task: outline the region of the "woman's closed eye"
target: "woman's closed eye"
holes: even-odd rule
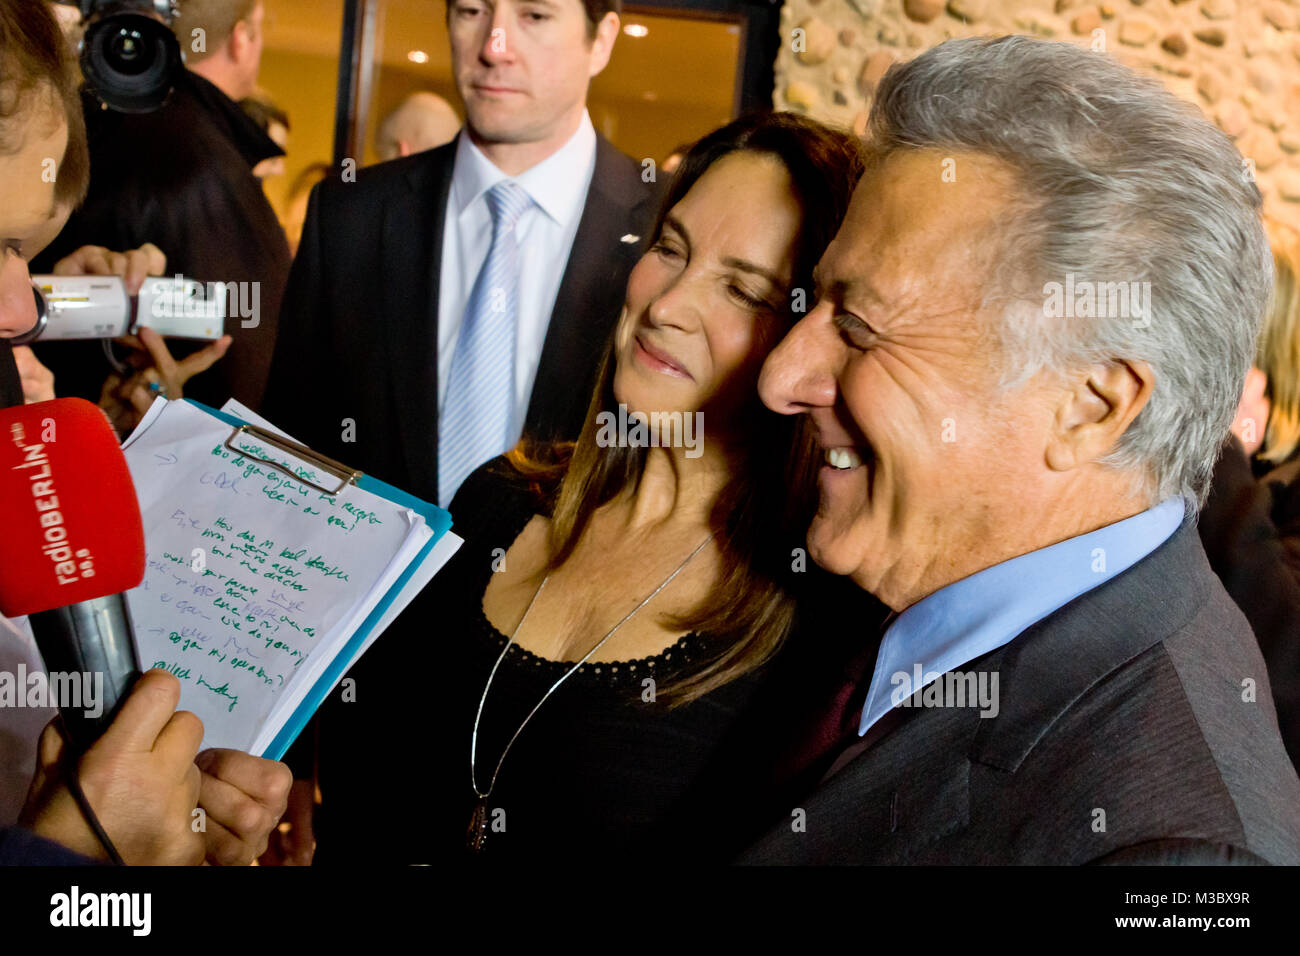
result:
[[[753,311],[771,309],[770,304],[762,298],[754,296],[748,293],[741,287],[734,283],[728,283],[728,290],[734,299]]]

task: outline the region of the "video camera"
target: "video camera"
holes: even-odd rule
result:
[[[41,275],[32,277],[38,320],[30,331],[9,340],[12,345],[69,340],[108,339],[137,333],[140,327],[149,327],[165,337],[214,341],[223,335],[227,308],[226,289],[218,284],[208,287],[184,276],[147,278],[137,296],[129,296],[122,278],[114,276],[64,276]]]
[[[79,7],[85,29],[80,49],[83,74],[91,91],[109,108],[125,113],[146,113],[159,109],[166,100],[184,60],[180,45],[169,27],[177,14],[177,0],[61,0],[68,5]]]

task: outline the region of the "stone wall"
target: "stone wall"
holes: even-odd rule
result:
[[[1032,34],[1103,50],[1142,71],[1160,78],[1176,94],[1195,103],[1233,139],[1242,153],[1252,161],[1268,214],[1300,229],[1300,0],[1113,0],[1101,4],[1073,0],[787,0],[780,15],[783,41],[776,65],[776,108],[802,110],[820,119],[863,132],[873,90],[887,68],[949,38],[975,35]]]

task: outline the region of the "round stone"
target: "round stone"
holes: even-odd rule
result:
[[[942,11],[944,7],[944,0],[904,0],[903,5],[904,12],[911,20],[922,23],[928,23],[935,19]]]
[[[802,48],[796,54],[801,63],[808,65],[816,65],[826,61],[835,50],[836,38],[834,30],[820,18],[814,17],[804,20],[798,28],[803,30],[803,36],[794,38],[797,45],[802,38]]]
[[[1230,19],[1236,12],[1235,0],[1202,0],[1200,8],[1204,16],[1213,20]]]
[[[819,94],[817,88],[810,82],[799,80],[788,84],[785,91],[785,98],[789,107],[793,109],[808,112],[815,108],[819,101]]]
[[[883,75],[896,60],[895,56],[891,51],[882,49],[874,52],[867,57],[862,64],[857,83],[859,91],[865,98],[873,95]]]
[[[1100,11],[1095,7],[1090,7],[1083,10],[1071,20],[1071,30],[1078,35],[1090,35],[1093,30],[1100,28],[1102,20]]]
[[[1180,33],[1171,33],[1164,38],[1161,43],[1161,47],[1168,52],[1176,56],[1182,56],[1187,53],[1188,44],[1184,35]]]
[[[1152,42],[1157,36],[1156,26],[1150,21],[1143,19],[1130,19],[1122,22],[1120,26],[1119,35],[1120,42],[1133,46],[1144,46]]]

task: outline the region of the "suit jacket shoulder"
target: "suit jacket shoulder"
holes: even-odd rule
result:
[[[788,824],[767,833],[743,858],[749,862],[794,862],[1074,864],[1121,859],[1135,847],[1170,846],[1186,857],[1188,847],[1225,848],[1227,857],[1300,863],[1300,785],[1281,745],[1262,661],[1246,621],[1213,576],[1190,520],[1148,558],[1036,624],[1014,641],[962,669],[985,674],[996,689],[994,714],[984,718],[976,707],[910,708],[896,729],[820,785],[805,801],[806,833],[791,833]]]

